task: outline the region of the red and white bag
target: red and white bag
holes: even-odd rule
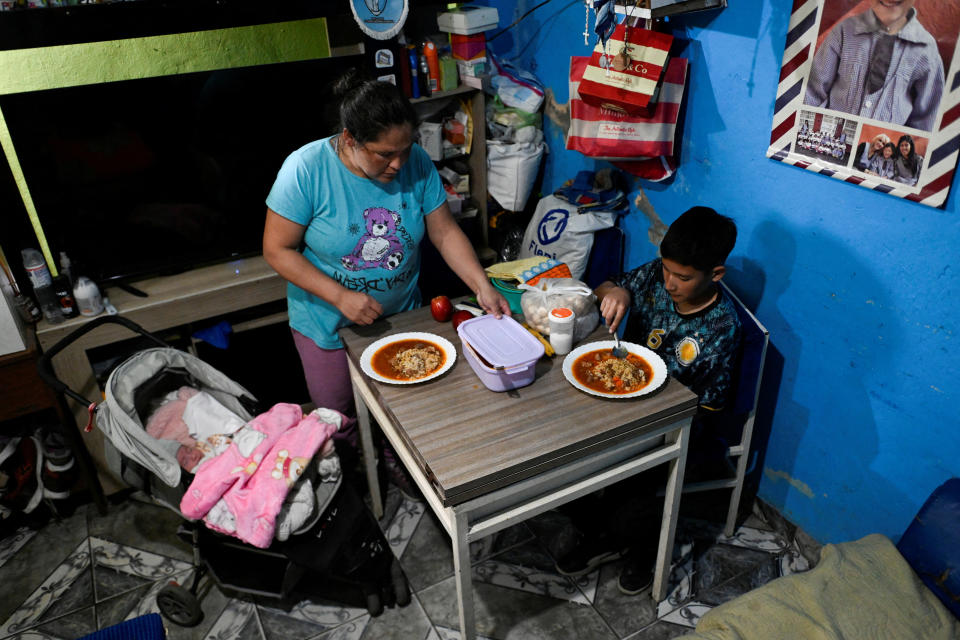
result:
[[[592,106],[619,109],[632,114],[642,112],[647,107],[655,93],[666,63],[674,36],[637,27],[629,27],[628,34],[626,24],[622,23],[616,27],[605,48],[598,42],[583,74],[580,89],[581,98]],[[629,38],[629,46],[625,51],[625,33]]]
[[[565,148],[578,151],[593,158],[615,161],[616,166],[638,176],[653,180],[661,180],[672,174],[676,168],[675,151],[676,129],[688,73],[688,60],[684,58],[671,58],[666,68],[658,99],[648,115],[629,115],[616,110],[595,107],[583,101],[579,91],[584,71],[590,58],[573,56],[570,67],[570,123]]]

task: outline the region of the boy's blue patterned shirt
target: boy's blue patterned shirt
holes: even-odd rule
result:
[[[740,342],[740,322],[733,304],[720,289],[717,300],[707,308],[690,315],[680,315],[664,287],[662,263],[659,258],[612,279],[613,283],[628,290],[632,295],[631,307],[623,339],[651,349],[663,358],[670,374],[697,394],[701,407],[718,411],[724,407],[732,385],[732,377]]]

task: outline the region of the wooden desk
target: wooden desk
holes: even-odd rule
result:
[[[495,393],[484,387],[460,352],[452,369],[436,380],[416,385],[392,385],[375,382],[361,372],[359,361],[364,348],[381,336],[404,331],[428,331],[460,344],[450,323],[435,323],[426,307],[386,318],[368,327],[348,327],[339,332],[346,346],[369,482],[376,509],[381,509],[368,413],[372,414],[452,539],[462,638],[475,637],[468,543],[664,462],[670,465],[652,595],[658,601],[665,598],[691,420],[697,405],[697,396],[673,379],[654,395],[632,400],[611,400],[582,393],[567,382],[562,373],[562,357],[539,360],[533,385],[509,392]],[[587,341],[607,338],[606,329],[598,329]]]
[[[91,457],[74,425],[68,424],[70,417],[52,389],[40,378],[37,368],[37,361],[40,356],[34,329],[30,327],[26,335],[27,349],[0,357],[0,423],[22,416],[49,409],[54,410],[58,419],[59,429],[72,449],[81,474],[95,504],[102,515],[106,512],[106,505],[101,487],[94,469]]]
[[[286,298],[285,281],[259,256],[195,269],[178,275],[153,278],[132,284],[149,295],[139,298],[114,286],[104,292],[119,312],[151,333]],[[86,355],[88,349],[121,341],[135,336],[121,326],[108,324],[82,337],[52,360],[55,375],[69,387],[91,400],[99,401],[101,396],[91,364]],[[109,471],[104,459],[102,434],[96,429],[83,435],[87,448],[97,464],[104,490],[108,495],[126,486]],[[41,347],[46,349],[88,321],[86,317],[78,317],[56,325],[40,322],[37,333]],[[70,402],[76,423],[82,428],[88,421],[86,408]]]
[[[27,348],[22,351],[0,356],[0,422],[47,409],[59,410],[54,393],[40,378],[37,372],[37,361],[39,354],[35,333],[32,327],[27,330],[26,340]]]

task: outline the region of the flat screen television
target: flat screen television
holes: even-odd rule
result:
[[[65,251],[81,272],[102,284],[121,283],[152,275],[160,275],[260,252],[266,195],[285,157],[301,145],[329,134],[336,128],[329,85],[348,66],[363,62],[356,56],[209,71],[37,91],[0,96],[0,104],[52,253]],[[3,245],[11,262],[17,263],[21,247],[38,246],[12,179],[9,174],[0,186],[7,211],[21,211],[21,216],[5,215]]]

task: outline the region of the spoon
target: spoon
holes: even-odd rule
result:
[[[628,351],[620,345],[618,334],[614,330],[613,334],[615,341],[615,345],[612,350],[612,354],[617,358],[621,359],[625,359],[628,355]]]

